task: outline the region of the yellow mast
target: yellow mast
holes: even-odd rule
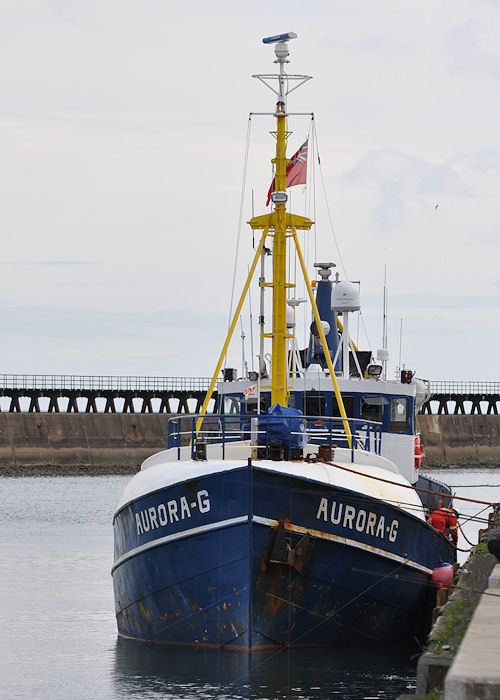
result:
[[[287,212],[286,175],[287,160],[286,155],[286,146],[289,133],[286,129],[286,97],[289,79],[299,80],[301,85],[311,76],[295,75],[286,75],[284,68],[289,53],[286,41],[297,37],[293,32],[264,39],[264,43],[276,43],[275,52],[280,69],[280,75],[256,75],[266,86],[268,79],[278,78],[278,91],[274,90],[278,96],[274,115],[277,122],[277,131],[272,133],[276,137],[275,174],[275,190],[271,196],[275,208],[272,213],[254,217],[248,222],[253,230],[263,230],[263,235],[232,323],[196,425],[196,434],[200,430],[206,410],[244,299],[267,235],[273,236],[273,276],[272,283],[262,283],[273,288],[273,300],[272,333],[263,335],[272,339],[271,405],[278,404],[286,407],[289,393],[288,381],[287,340],[292,337],[287,331],[286,314],[286,304],[287,288],[295,286],[286,282],[286,261],[287,239],[290,238],[294,241],[320,335],[320,339],[328,366],[349,446],[351,446],[351,433],[344,406],[315,301],[296,234],[296,230],[309,230],[314,222],[307,218]]]
[[[273,304],[272,327],[272,358],[271,405],[278,403],[286,407],[288,396],[287,377],[288,371],[287,352],[286,295],[286,245],[287,241],[286,228],[286,202],[277,202],[275,206],[276,220],[274,231],[273,254]],[[286,167],[287,163],[286,154],[286,114],[279,109],[285,105],[278,101],[276,116],[277,123],[276,142],[276,156],[274,160],[276,165],[275,186],[276,192],[286,192]]]

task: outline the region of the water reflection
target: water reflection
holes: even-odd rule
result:
[[[138,642],[117,638],[115,653],[114,683],[117,696],[131,698],[175,698],[179,700],[189,700],[193,698],[244,699],[260,700],[293,698],[297,700],[331,697],[346,698],[395,698],[414,686],[416,661],[414,648],[315,649],[289,650],[278,652],[264,652],[250,655],[243,653],[210,649],[184,648]]]

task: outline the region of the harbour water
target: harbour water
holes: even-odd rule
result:
[[[193,649],[176,649],[119,639],[116,631],[110,570],[112,563],[112,516],[116,502],[130,476],[0,477],[0,581],[1,607],[0,664],[0,698],[132,698],[202,699],[347,698],[394,698],[415,688],[416,649],[380,649],[375,646],[361,649],[297,650],[252,655]],[[500,469],[444,470],[431,474],[455,486],[457,494],[481,500],[500,501]],[[467,517],[487,515],[484,506],[456,501],[457,509]],[[463,527],[467,538],[476,543],[480,521],[471,518]]]

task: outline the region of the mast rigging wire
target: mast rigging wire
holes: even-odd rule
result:
[[[319,150],[316,127],[313,119],[312,124],[312,130],[313,136],[316,146],[316,155],[320,177],[322,185],[325,201],[325,203],[329,220],[332,234],[339,259],[343,271],[347,280],[348,278],[347,273],[340,250],[335,231],[332,217],[328,201],[324,179],[322,171]]]
[[[250,137],[252,114],[250,114],[248,119],[243,172],[240,202],[238,228],[234,262],[231,294],[228,324],[228,330],[231,324],[234,295],[236,281],[237,263],[238,259],[242,224],[246,182]]]
[[[349,278],[345,267],[336,235],[327,195],[325,183],[322,170],[315,122],[313,117],[312,123],[313,137],[316,144],[316,154],[319,172],[323,190],[326,207],[330,225],[331,231],[341,266],[346,279]],[[368,344],[371,348],[371,346],[363,315],[360,309],[359,315]]]

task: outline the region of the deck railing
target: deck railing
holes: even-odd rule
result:
[[[237,414],[213,414],[204,417],[201,429],[196,431],[199,415],[169,418],[168,427],[168,447],[177,449],[178,459],[181,459],[181,447],[191,445],[191,456],[195,458],[197,446],[214,444],[221,446],[224,460],[226,446],[234,442],[252,440],[261,457],[269,457],[273,459],[273,452],[282,450],[281,458],[297,458],[297,450],[301,453],[302,447],[306,444],[326,447],[331,456],[336,447],[347,447],[351,443],[351,449],[358,448],[380,455],[382,427],[381,423],[359,419],[318,416],[264,416]],[[352,440],[347,437],[344,422],[348,422]]]

